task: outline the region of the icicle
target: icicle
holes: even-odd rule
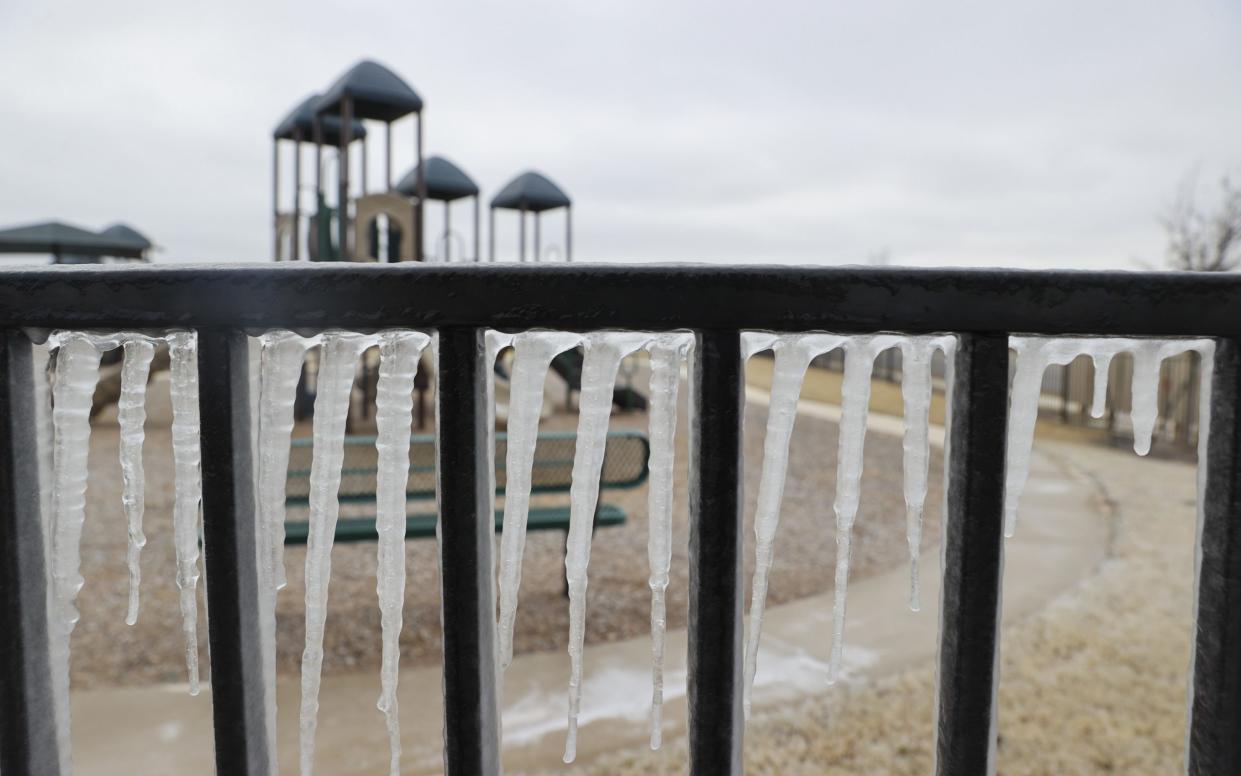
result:
[[[1160,379],[1160,369],[1163,358],[1163,343],[1157,340],[1137,341],[1132,351],[1133,363],[1131,413],[1134,441],[1134,451],[1143,457],[1149,453],[1158,412],[1158,394]]]
[[[1010,337],[1010,347],[1017,354],[1015,371],[1010,395],[1006,463],[1004,535],[1011,538],[1015,531],[1019,501],[1028,477],[1029,465],[1038,413],[1044,372],[1049,365],[1068,365],[1078,356],[1089,341],[1075,338]],[[1112,347],[1116,341],[1111,341],[1107,347]]]
[[[287,331],[274,331],[263,334],[251,343],[251,367],[252,415],[254,426],[257,524],[256,529],[259,578],[259,600],[267,726],[269,731],[275,731],[277,723],[276,614],[276,594],[285,584],[283,553],[287,473],[296,389],[306,350],[318,338],[304,338]],[[268,741],[269,772],[278,773],[278,753],[274,736]],[[255,369],[255,341],[258,351]]]
[[[52,419],[54,430],[53,469],[50,537],[54,619],[49,625],[53,688],[56,695],[57,723],[62,773],[70,775],[72,767],[69,701],[69,641],[79,617],[75,601],[84,581],[81,575],[81,539],[85,513],[91,409],[99,371],[100,351],[89,337],[75,332],[55,336],[51,346],[58,348]]]
[[[127,562],[130,579],[128,609],[125,622],[131,626],[136,623],[139,609],[139,593],[141,577],[140,554],[146,542],[143,530],[144,498],[144,471],[142,459],[144,436],[146,386],[154,353],[154,344],[144,339],[131,339],[125,342],[121,380],[121,391],[118,403],[118,422],[120,430],[120,457],[123,486],[122,500],[128,523],[128,543]]]
[[[879,352],[897,343],[897,338],[880,335],[853,338],[847,343],[842,391],[842,416],[840,421],[835,503],[837,551],[833,616],[833,638],[829,664],[829,683],[835,682],[839,675],[842,656],[852,532],[860,498],[860,481],[862,472],[864,443],[874,359]]]
[[[499,583],[499,649],[501,670],[507,669],[513,658],[513,636],[532,482],[532,471],[547,373],[552,359],[560,353],[577,346],[581,341],[581,335],[561,332],[532,331],[516,335],[513,341],[515,353],[511,374],[507,441],[505,498]]]
[[[678,392],[681,366],[692,342],[688,334],[661,334],[649,346],[651,371],[650,382],[649,436],[650,444],[648,507],[648,559],[650,567],[652,654],[652,694],[650,747],[655,750],[661,746],[663,689],[664,635],[666,625],[665,594],[669,581],[672,546],[673,481]]]
[[[305,646],[302,660],[300,726],[300,767],[302,776],[312,775],[317,722],[318,701],[323,655],[323,644],[332,549],[339,511],[338,497],[344,454],[344,438],[350,396],[360,354],[374,341],[374,337],[344,332],[324,334],[314,413],[313,454],[310,481],[310,505],[309,528],[306,556],[306,609]]]
[[[578,716],[580,705],[587,577],[594,514],[596,507],[615,380],[621,360],[644,345],[651,335],[619,332],[596,332],[586,338],[577,436],[570,497],[571,513],[565,564],[570,600],[570,633],[568,650],[571,664],[568,723],[564,760],[567,764],[575,759]]]
[[[846,341],[845,337],[833,335],[797,335],[779,336],[774,343],[757,342],[752,339],[747,344],[748,355],[771,346],[775,349],[772,383],[754,528],[756,540],[755,551],[756,556],[748,638],[744,664],[744,684],[743,703],[745,716],[749,716],[770,571],[786,476],[791,435],[796,417],[798,401],[805,373],[812,360],[818,355],[838,347]]]
[[[376,519],[378,538],[377,590],[381,615],[382,640],[381,691],[376,707],[385,714],[390,750],[390,775],[397,776],[400,772],[401,743],[396,695],[405,582],[406,495],[410,463],[409,458],[414,382],[422,351],[429,339],[424,333],[391,330],[380,335],[380,364],[376,395],[377,452]]]
[[[498,355],[503,348],[511,346],[515,336],[510,333],[488,330],[484,337],[484,364],[487,371],[485,405],[488,419],[487,434],[488,515],[495,515],[496,489],[496,366]],[[503,735],[503,683],[501,679],[499,639],[494,642],[493,656],[496,685],[496,716]],[[497,600],[498,579],[496,574],[490,574],[492,601]],[[432,339],[433,358],[438,362],[438,336]],[[439,525],[437,521],[436,532],[437,545],[440,540]],[[493,543],[493,552],[498,553]]]
[[[168,335],[170,354],[170,383],[173,414],[172,436],[175,473],[175,492],[173,518],[174,540],[178,570],[177,574],[190,693],[195,696],[199,692],[196,588],[199,575],[199,523],[201,488],[196,334],[190,332],[175,332]]]
[[[260,520],[267,526],[270,534],[270,557],[265,560],[270,566],[272,582],[276,589],[282,589],[287,583],[284,564],[285,508],[290,439],[295,420],[294,411],[297,384],[301,374],[306,350],[316,341],[286,331],[275,331],[263,335],[260,339],[262,345],[260,386],[258,479],[259,509]]]
[[[911,337],[901,339],[903,408],[905,429],[903,440],[903,477],[907,524],[907,541],[910,554],[910,610],[920,611],[920,591],[919,560],[930,453],[929,432],[929,412],[932,399],[932,360],[936,350],[942,350],[949,359],[953,352],[953,340],[949,337]]]
[[[1105,415],[1108,379],[1110,367],[1114,354],[1106,351],[1095,352],[1092,358],[1095,370],[1091,411],[1091,417],[1098,419]]]

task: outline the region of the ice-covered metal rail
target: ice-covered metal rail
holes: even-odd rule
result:
[[[1202,518],[1188,760],[1191,773],[1235,772],[1241,765],[1241,656],[1241,537],[1232,520],[1241,508],[1241,346],[1241,278],[1170,274],[1045,273],[848,268],[589,266],[566,267],[297,266],[217,269],[176,268],[23,270],[0,274],[0,327],[5,329],[0,365],[0,417],[6,442],[0,462],[0,505],[11,530],[0,531],[0,572],[7,595],[0,606],[0,629],[17,636],[0,644],[0,770],[7,774],[59,773],[58,725],[45,644],[65,623],[63,605],[46,610],[45,556],[38,551],[39,489],[33,459],[21,460],[20,443],[38,436],[26,389],[32,384],[30,342],[49,330],[197,330],[204,540],[218,769],[234,775],[270,771],[270,736],[262,655],[264,607],[257,605],[277,574],[275,536],[261,534],[255,516],[249,425],[248,348],[241,333],[286,328],[304,336],[335,328],[369,333],[386,328],[421,329],[438,335],[438,461],[444,642],[445,770],[449,773],[498,773],[497,633],[491,511],[488,331],[693,331],[689,668],[690,764],[693,773],[739,773],[745,678],[741,617],[741,331],[958,336],[952,363],[953,406],[947,436],[948,477],[936,765],[939,773],[987,773],[993,765],[998,617],[1008,416],[1008,336],[1212,337],[1216,346]],[[910,542],[915,542],[919,436],[911,443]],[[71,558],[54,554],[61,602],[74,587]],[[838,499],[838,519],[847,526],[855,499],[848,489]],[[73,517],[72,488],[66,488],[57,507]],[[910,412],[920,412],[924,396],[911,385]],[[326,503],[321,528],[324,535],[332,512]],[[264,510],[264,526],[275,528],[272,510]]]

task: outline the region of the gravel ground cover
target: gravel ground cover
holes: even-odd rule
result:
[[[1100,507],[1111,511],[1115,532],[1108,559],[1091,576],[1036,615],[1003,627],[997,773],[1016,776],[1055,774],[1161,774],[1183,772],[1186,683],[1192,615],[1195,467],[1176,461],[1139,460],[1130,453],[1056,443],[1040,445],[1072,474],[1096,483]],[[747,774],[924,774],[932,771],[933,666],[927,665],[862,686],[845,687],[789,708],[762,710],[753,717],[746,732]],[[685,741],[681,738],[659,752],[619,752],[587,767],[557,773],[618,774],[684,773]]]

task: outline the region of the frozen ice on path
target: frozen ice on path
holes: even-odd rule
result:
[[[771,346],[774,351],[773,375],[754,527],[755,535],[755,566],[750,614],[750,625],[744,664],[744,710],[748,719],[767,594],[769,574],[773,561],[773,550],[786,478],[791,436],[796,417],[798,400],[807,368],[815,357],[838,347],[846,341],[847,337],[827,334],[791,334],[779,336],[772,341],[759,341],[749,332],[743,351],[747,356]]]
[[[317,393],[314,408],[313,448],[310,481],[310,509],[305,571],[306,588],[305,637],[301,676],[300,741],[300,771],[303,776],[312,775],[317,724],[318,701],[323,657],[323,643],[332,550],[339,511],[338,495],[344,456],[344,438],[350,396],[360,355],[376,339],[372,336],[343,332],[331,332],[323,334]]]
[[[595,332],[585,337],[585,355],[582,374],[579,419],[570,493],[571,513],[565,563],[570,601],[570,632],[568,649],[570,664],[568,727],[564,760],[567,764],[575,759],[578,716],[580,707],[587,578],[594,515],[598,500],[599,482],[604,456],[615,381],[621,360],[644,345],[652,336],[648,334],[625,332]]]
[[[1010,346],[1017,358],[1010,398],[1007,444],[1005,494],[1005,535],[1010,537],[1014,534],[1020,498],[1028,478],[1029,464],[1037,418],[1043,373],[1049,364],[1066,365],[1082,354],[1093,358],[1096,372],[1092,411],[1095,417],[1102,417],[1108,367],[1116,355],[1127,351],[1133,355],[1131,418],[1133,426],[1135,452],[1142,456],[1149,452],[1158,410],[1159,373],[1163,359],[1190,351],[1198,351],[1206,359],[1208,351],[1213,353],[1211,341],[1202,339],[1175,339],[1050,337],[1010,337]]]
[[[904,425],[903,450],[903,479],[907,526],[907,540],[910,557],[910,590],[909,605],[912,611],[920,611],[920,586],[919,561],[930,454],[929,429],[929,414],[932,398],[932,360],[936,350],[942,350],[947,358],[953,357],[955,339],[945,336],[903,337],[900,342]]]
[[[852,533],[860,498],[860,483],[863,465],[864,443],[874,359],[878,353],[899,343],[901,338],[887,335],[867,335],[850,338],[845,346],[845,361],[842,391],[842,415],[840,420],[835,502],[837,550],[833,614],[833,637],[829,661],[828,682],[834,682],[838,679],[842,657]]]
[[[400,772],[401,745],[396,691],[398,681],[399,647],[405,584],[406,494],[410,463],[409,458],[414,382],[422,351],[430,339],[426,334],[409,331],[390,331],[380,334],[380,364],[376,395],[377,452],[376,519],[378,539],[377,591],[381,616],[382,641],[381,688],[377,708],[384,713],[390,746],[390,775],[397,776]]]
[[[173,413],[172,436],[175,487],[173,517],[174,542],[177,566],[177,584],[180,591],[180,601],[189,686],[192,696],[199,693],[197,625],[197,583],[199,576],[199,525],[201,494],[199,399],[197,377],[197,341],[194,332],[170,333],[167,338],[170,351],[170,389]]]
[[[50,528],[48,537],[51,545],[52,620],[49,624],[50,655],[53,690],[56,696],[57,729],[62,774],[70,774],[72,766],[69,699],[69,640],[80,616],[75,601],[84,581],[81,575],[81,541],[85,512],[91,408],[98,377],[101,352],[89,336],[76,333],[65,333],[54,337],[51,346],[57,349],[52,421],[54,430]]]
[[[650,568],[652,653],[652,694],[650,747],[655,750],[661,746],[663,689],[664,635],[666,626],[665,595],[669,581],[672,547],[672,523],[675,438],[677,423],[677,398],[682,364],[692,343],[692,335],[671,333],[658,335],[648,346],[651,368],[650,383],[649,436],[650,445],[648,505],[648,559]]]
[[[120,437],[120,458],[123,490],[122,499],[128,527],[127,564],[130,576],[128,609],[126,617],[127,625],[136,624],[139,608],[139,593],[141,577],[140,554],[146,542],[143,530],[144,502],[144,471],[142,458],[144,437],[146,387],[155,345],[144,339],[132,338],[124,342],[120,395],[118,401],[118,421]]]
[[[518,334],[513,338],[514,358],[511,375],[507,442],[505,500],[500,558],[499,593],[499,665],[502,671],[511,664],[513,657],[513,635],[520,583],[532,483],[533,463],[544,394],[544,386],[550,363],[555,356],[578,345],[583,338],[578,334],[549,331],[531,331]]]
[[[301,374],[306,350],[317,340],[304,338],[288,331],[272,331],[261,336],[260,403],[258,422],[259,447],[258,466],[258,491],[259,517],[270,535],[268,564],[274,586],[278,590],[286,586],[286,573],[284,565],[285,507],[288,464],[297,384]]]

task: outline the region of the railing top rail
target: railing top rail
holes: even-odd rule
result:
[[[748,328],[784,331],[824,330],[846,332],[1086,334],[1171,337],[1241,335],[1241,274],[1104,272],[684,264],[460,265],[375,264],[318,264],[115,267],[103,266],[0,270],[0,327],[161,328],[169,327],[320,330],[335,327],[362,330],[389,327],[483,326],[504,329],[550,328],[581,331],[608,328],[647,330]]]

